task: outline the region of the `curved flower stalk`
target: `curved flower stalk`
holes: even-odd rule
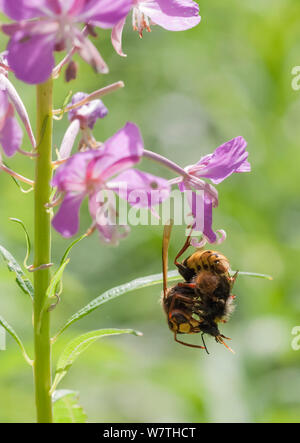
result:
[[[90,148],[94,149],[100,146],[99,144],[94,138],[91,131],[94,127],[95,124],[98,119],[102,119],[107,116],[108,110],[101,100],[97,99],[88,102],[81,106],[71,109],[68,114],[68,117],[71,122],[64,136],[59,152],[59,161],[67,159],[70,155],[77,136],[80,130],[81,130],[82,137],[79,146],[79,150],[82,150]],[[73,97],[69,106],[71,108],[77,103],[81,102],[88,97],[88,94],[82,92],[78,92]]]
[[[74,155],[59,167],[52,182],[53,186],[57,187],[58,191],[64,193],[64,199],[52,222],[54,228],[64,236],[69,237],[75,235],[79,228],[79,209],[84,198],[89,197],[89,208],[94,226],[98,229],[101,239],[108,243],[117,244],[119,239],[125,236],[128,232],[128,227],[124,226],[112,225],[109,220],[115,215],[116,210],[113,203],[104,206],[105,198],[105,191],[111,190],[118,193],[120,197],[127,200],[133,206],[150,208],[160,203],[169,196],[170,188],[168,181],[162,178],[133,169],[131,168],[140,161],[144,151],[143,141],[139,129],[133,123],[127,123],[124,127],[104,143],[100,149],[81,152]],[[142,192],[147,198],[132,201],[130,197],[132,189]]]
[[[181,31],[189,29],[199,24],[201,18],[199,15],[199,6],[195,1],[189,0],[132,0],[132,21],[133,29],[138,32],[140,37],[142,38],[145,28],[149,33],[151,30],[151,25],[158,25],[167,30],[174,31]],[[122,46],[122,34],[126,19],[125,17],[115,26],[113,28],[111,37],[113,46],[118,54],[122,56],[127,56],[123,53]]]
[[[1,9],[7,16],[16,21],[12,24],[2,25],[2,30],[11,37],[8,46],[8,62],[17,77],[27,83],[34,84],[45,82],[51,75],[54,65],[54,52],[65,50],[70,51],[72,47],[76,47],[80,56],[94,68],[97,73],[108,73],[108,67],[95,47],[87,37],[80,30],[77,25],[81,23],[104,28],[111,28],[126,16],[131,6],[131,0],[45,0],[2,0],[0,4]]]

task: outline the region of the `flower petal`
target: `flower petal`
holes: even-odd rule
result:
[[[80,123],[78,119],[73,120],[65,132],[60,148],[59,153],[59,159],[61,160],[69,158],[77,136],[79,132],[80,128]]]
[[[117,224],[115,203],[109,202],[104,202],[104,197],[103,193],[98,193],[91,196],[89,200],[89,208],[92,218],[96,223],[100,238],[103,242],[109,244],[113,246],[117,246],[120,240],[124,238],[129,234],[130,230],[129,226],[125,225],[121,225]],[[103,198],[103,202],[101,201],[101,197]]]
[[[199,15],[199,7],[196,2],[189,0],[167,0],[145,1],[141,0],[138,5],[139,9],[156,24],[170,31],[181,31],[189,29],[199,24],[201,18]]]
[[[10,99],[20,118],[23,123],[28,135],[32,145],[35,149],[36,144],[34,135],[31,126],[28,114],[26,109],[18,93],[13,85],[5,75],[0,75],[0,93],[2,88]],[[1,120],[1,107],[3,104],[0,107],[0,122]],[[1,103],[1,98],[0,101]]]
[[[123,54],[122,45],[122,35],[126,19],[125,17],[124,19],[119,22],[118,24],[113,27],[111,35],[112,44],[117,53],[121,56],[125,57],[127,56],[124,52]]]
[[[79,226],[79,210],[82,202],[83,196],[81,195],[74,195],[71,193],[67,193],[58,211],[52,221],[53,227],[63,236],[68,238],[74,235],[78,232]]]
[[[108,183],[108,187],[116,192],[122,199],[126,199],[132,206],[141,208],[144,207],[150,208],[161,203],[169,197],[170,193],[170,186],[168,181],[160,177],[134,169],[129,169],[116,176],[113,181]]]
[[[107,74],[109,70],[107,65],[101,56],[99,52],[92,42],[81,33],[77,33],[77,37],[80,42],[78,49],[78,52],[82,59],[92,66],[96,73]]]
[[[218,239],[216,232],[213,231],[212,227],[213,217],[212,213],[213,207],[213,202],[210,195],[203,191],[192,191],[188,183],[181,183],[180,188],[181,192],[187,192],[187,197],[194,221],[192,225],[192,228],[194,231],[201,232],[206,239],[211,243],[216,243]]]
[[[39,17],[50,14],[52,12],[59,12],[57,9],[57,0],[53,1],[49,0],[2,0],[0,6],[4,13],[12,19],[17,21]]]
[[[132,0],[91,0],[86,2],[86,6],[78,17],[78,21],[88,22],[93,25],[98,26],[102,28],[110,28],[117,24],[121,20],[126,17],[130,10],[132,6]]]
[[[243,137],[237,137],[233,139],[217,148],[213,154],[210,154],[202,158],[196,165],[186,168],[187,171],[197,177],[207,178],[211,179],[213,183],[217,184],[221,182],[233,173],[236,172],[249,172],[251,169],[249,162],[247,161],[248,153],[246,150],[247,143]]]
[[[15,33],[8,44],[8,61],[9,65],[13,70],[17,78],[29,84],[35,84],[44,82],[50,77],[54,66],[54,58],[53,53],[55,41],[55,34],[51,33],[47,34],[35,34],[31,35],[21,31]]]
[[[210,243],[215,243],[217,240],[217,234],[213,231],[212,227],[213,219],[212,211],[213,207],[212,202],[208,196],[204,193],[204,220],[203,235],[208,239]]]
[[[9,105],[7,94],[5,90],[1,88],[1,82],[0,85],[0,130],[4,123],[7,116]],[[0,77],[0,81],[2,79],[3,75],[1,75]]]
[[[71,157],[63,164],[58,168],[51,182],[52,186],[57,187],[60,191],[67,192],[86,193],[86,179],[87,169],[89,164],[93,159],[99,155],[98,150],[88,150],[90,151],[76,153]]]
[[[144,146],[142,137],[138,127],[132,123],[127,123],[126,125],[104,143],[104,144],[101,148],[102,155],[95,163],[93,176],[101,175],[103,181],[105,181],[112,176],[138,163],[143,154]]]
[[[20,126],[17,120],[13,116],[9,116],[5,121],[0,133],[0,142],[6,155],[9,157],[13,156],[20,147],[22,143],[23,134]]]
[[[190,205],[194,219],[193,230],[201,232],[207,238],[210,243],[215,243],[217,240],[217,234],[213,231],[212,226],[213,219],[212,212],[213,207],[211,199],[203,192],[196,192],[191,191],[191,200]]]

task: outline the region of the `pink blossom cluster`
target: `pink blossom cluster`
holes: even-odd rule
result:
[[[116,207],[104,205],[106,191],[111,190],[131,205],[152,210],[170,196],[171,186],[179,186],[180,192],[191,191],[190,207],[193,218],[192,229],[197,230],[201,226],[204,241],[214,243],[221,241],[213,227],[212,209],[218,206],[218,193],[215,186],[232,174],[250,171],[246,141],[241,137],[236,137],[202,158],[195,164],[183,168],[170,160],[146,150],[139,128],[134,123],[128,123],[103,143],[96,142],[92,132],[97,120],[106,117],[108,110],[100,99],[91,100],[86,93],[76,93],[67,107],[70,124],[63,138],[55,166],[58,166],[51,184],[56,190],[55,204],[61,204],[52,222],[55,229],[66,237],[74,236],[79,231],[79,211],[84,198],[88,199],[93,229],[98,229],[101,239],[108,243],[115,244],[128,233],[128,227],[111,224],[109,219],[116,211]],[[119,55],[124,56],[122,45],[122,34],[127,15],[132,14],[133,27],[142,38],[143,30],[150,31],[152,25],[158,25],[170,31],[182,31],[196,26],[200,21],[198,4],[190,0],[0,0],[0,10],[13,21],[2,26],[2,31],[10,37],[5,56],[0,62],[0,143],[5,154],[9,157],[21,150],[22,130],[14,114],[16,110],[27,132],[34,149],[35,143],[26,109],[8,77],[10,70],[18,79],[31,84],[41,83],[59,74],[60,69],[54,66],[54,52],[67,51],[66,55],[60,66],[70,61],[75,51],[99,73],[108,73],[108,67],[89,37],[95,35],[94,28],[111,29],[112,44]],[[144,155],[151,158],[175,172],[177,176],[170,181],[135,168]],[[131,190],[143,192],[145,198],[133,202],[130,197]],[[71,154],[78,134],[82,134],[78,152]],[[1,159],[0,167],[8,171]],[[197,211],[198,207],[204,207],[203,211]],[[198,195],[197,190],[204,191]]]

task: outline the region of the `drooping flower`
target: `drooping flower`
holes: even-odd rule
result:
[[[91,131],[93,128],[97,120],[106,117],[108,113],[108,110],[101,100],[95,100],[89,101],[83,105],[70,110],[68,114],[68,117],[71,122],[64,136],[59,152],[59,160],[67,159],[70,155],[76,138],[80,130],[81,130],[82,137],[79,145],[79,149],[84,148],[97,148],[98,144],[94,138]],[[73,97],[69,106],[72,106],[88,97],[88,94],[82,92],[78,92]]]
[[[197,179],[208,178],[215,184],[221,183],[225,179],[234,173],[246,172],[250,172],[251,168],[250,164],[247,159],[249,153],[246,151],[247,143],[243,137],[236,137],[216,149],[213,153],[201,158],[199,162],[194,165],[186,167],[185,170],[188,174]],[[196,231],[201,230],[203,235],[203,242],[207,241],[210,243],[218,243],[222,241],[227,237],[224,230],[214,231],[212,227],[213,216],[212,218],[213,207],[218,206],[218,201],[212,199],[212,194],[208,192],[202,185],[200,186],[191,178],[185,178],[179,183],[179,187],[182,192],[200,189],[202,192],[199,193],[193,192],[190,201],[191,210],[194,221],[192,227]],[[222,235],[218,238],[218,231]]]
[[[21,129],[17,121],[14,117],[14,110],[16,110],[25,128],[33,148],[37,147],[27,111],[18,93],[13,85],[8,78],[8,73],[11,68],[7,65],[6,54],[2,53],[0,56],[0,80],[1,102],[0,108],[1,112],[0,120],[1,140],[5,153],[11,156],[21,147],[23,137]]]
[[[8,46],[8,61],[16,76],[21,80],[31,84],[42,83],[50,77],[54,66],[54,51],[69,50],[75,46],[83,59],[93,66],[97,73],[108,73],[108,68],[96,48],[77,26],[79,22],[103,28],[111,28],[126,16],[132,5],[131,0],[8,0],[1,0],[0,7],[5,14],[17,22],[10,24],[2,25],[2,30],[11,37]]]
[[[195,1],[189,0],[132,0],[132,19],[133,29],[139,32],[141,38],[145,29],[149,32],[151,29],[151,25],[158,25],[167,30],[174,31],[181,31],[189,29],[199,24],[201,18],[199,15],[199,6]],[[113,27],[112,34],[112,43],[117,53],[122,56],[127,56],[123,53],[122,46],[122,34],[126,18],[123,18],[118,24]]]
[[[8,97],[6,90],[0,90],[0,143],[2,147],[5,154],[9,157],[13,156],[17,152],[20,147],[22,143],[23,135],[22,130],[18,122],[14,116],[14,109],[11,103],[9,102]]]
[[[144,152],[143,140],[137,126],[128,122],[124,127],[104,143],[100,149],[81,152],[74,155],[58,168],[52,183],[60,192],[64,193],[64,199],[52,222],[55,229],[66,237],[75,235],[79,227],[79,209],[84,198],[88,196],[90,213],[103,241],[110,243],[115,243],[128,233],[128,227],[110,223],[111,219],[116,211],[114,204],[105,205],[105,192],[110,191],[117,192],[121,198],[126,199],[132,206],[150,208],[164,200],[169,196],[170,187],[168,181],[156,176],[132,169],[135,164],[139,162]],[[143,194],[145,198],[132,199],[131,190],[137,191]],[[152,198],[153,194],[160,197]]]

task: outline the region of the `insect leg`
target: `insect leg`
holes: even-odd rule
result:
[[[209,353],[204,340],[204,331],[201,335],[202,341],[205,349],[208,355],[209,355]]]
[[[223,338],[230,339],[222,335],[218,335],[220,336],[216,336],[215,339],[218,343],[222,344],[230,351],[234,354],[235,352],[227,345],[223,339]]]
[[[189,344],[184,342],[177,339],[177,334],[178,333],[174,332],[174,340],[178,343],[182,344],[182,345],[194,348],[203,349],[205,349],[205,347],[197,345]]]
[[[163,237],[162,252],[163,282],[163,288],[164,300],[167,296],[167,285],[168,265],[168,251],[171,233],[173,224],[173,220],[170,220],[164,227]]]
[[[233,275],[234,276],[230,278],[230,282],[231,288],[232,288],[238,276],[239,272],[240,271],[235,271],[237,272]]]
[[[181,282],[179,282],[178,285],[179,287],[183,287],[193,289],[195,289],[196,285],[195,283]]]
[[[169,318],[171,319],[172,316],[174,312],[178,312],[177,311],[181,313],[181,311],[173,309],[175,304],[175,301],[178,300],[184,301],[185,303],[194,304],[194,300],[179,294],[174,294],[169,308]],[[183,313],[181,314],[186,317],[189,321],[191,319]]]
[[[183,246],[181,250],[179,252],[175,258],[174,263],[178,268],[178,264],[179,266],[180,264],[178,261],[179,257],[189,248],[190,244],[190,235],[189,235],[186,240],[186,241]]]

